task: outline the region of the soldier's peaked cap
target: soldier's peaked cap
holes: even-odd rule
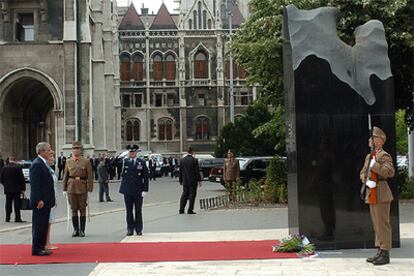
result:
[[[136,152],[139,148],[139,146],[135,144],[133,145],[127,145],[126,149],[130,152]]]
[[[385,144],[386,139],[386,135],[385,135],[384,131],[379,128],[374,126],[373,129],[373,136],[376,137],[381,138],[384,142]]]
[[[73,141],[72,144],[72,148],[82,148],[82,143],[79,141]]]

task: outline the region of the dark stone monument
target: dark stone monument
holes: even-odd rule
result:
[[[369,206],[360,199],[359,192],[361,185],[359,174],[365,157],[369,150],[368,112],[372,117],[372,125],[380,127],[387,135],[387,141],[383,148],[395,159],[395,131],[393,78],[391,73],[383,25],[380,21],[372,20],[354,29],[355,45],[351,47],[340,40],[336,34],[337,8],[325,7],[312,10],[299,10],[293,5],[288,5],[284,12],[284,74],[287,129],[289,228],[290,232],[304,234],[320,249],[373,248],[375,237],[369,213]],[[391,218],[393,242],[393,247],[399,247],[398,191],[396,177],[388,180],[395,199],[391,205]]]

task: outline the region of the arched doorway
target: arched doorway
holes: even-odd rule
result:
[[[49,142],[55,151],[60,148],[57,132],[57,126],[61,124],[60,119],[56,110],[60,110],[60,100],[56,101],[56,95],[60,95],[55,86],[46,75],[38,71],[27,69],[16,71],[7,75],[0,80],[0,138],[1,146],[0,151],[4,157],[11,153],[15,153],[18,159],[31,159],[36,156],[35,149],[36,144],[40,141],[44,141]]]

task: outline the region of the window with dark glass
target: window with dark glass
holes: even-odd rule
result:
[[[133,122],[130,121],[126,122],[126,140],[128,141],[132,141],[133,135],[132,123]]]
[[[173,134],[173,123],[172,119],[167,118],[163,118],[158,121],[158,128],[159,140],[172,140]]]
[[[131,102],[130,95],[128,94],[124,95],[122,95],[122,107],[129,107],[131,106]]]
[[[208,62],[206,54],[202,51],[200,51],[195,55],[194,64],[194,78],[199,79],[203,79],[208,78]]]
[[[133,137],[134,141],[139,141],[140,139],[139,135],[140,133],[140,122],[137,120],[136,119],[133,123]]]
[[[162,80],[163,78],[163,64],[161,55],[158,55],[158,54],[154,56],[153,61],[153,80]]]
[[[200,1],[198,3],[198,25],[199,29],[202,29],[202,14],[201,9],[202,5]]]
[[[209,138],[209,119],[206,117],[198,117],[196,121],[196,139],[203,140],[208,140]]]
[[[247,92],[242,92],[241,95],[241,105],[248,105],[249,103],[249,97]]]
[[[192,23],[192,19],[189,19],[188,23],[189,25],[189,26],[190,31],[193,27]]]
[[[141,55],[137,54],[133,56],[133,73],[135,80],[143,80],[143,58]]]
[[[193,29],[197,29],[197,13],[194,9],[193,14]]]
[[[134,98],[135,102],[135,107],[141,107],[142,105],[142,96],[144,95],[140,94],[136,94],[134,95],[135,99]]]
[[[174,56],[171,54],[166,56],[166,79],[169,80],[175,80],[176,78],[176,64]]]
[[[208,29],[212,29],[212,23],[211,19],[208,19]]]
[[[160,107],[162,106],[162,94],[155,94],[155,106]]]
[[[175,102],[175,98],[174,94],[168,94],[167,97],[167,105],[170,106],[174,106]]]
[[[198,105],[201,106],[205,106],[205,101],[206,103],[205,98],[205,94],[198,94]]]
[[[121,62],[120,71],[120,76],[122,81],[129,81],[130,79],[130,57],[126,54],[122,54],[120,57],[120,64]]]
[[[207,29],[207,13],[204,9],[203,14],[203,29]]]
[[[16,40],[21,41],[34,41],[34,18],[33,13],[22,13],[17,15],[16,26]]]

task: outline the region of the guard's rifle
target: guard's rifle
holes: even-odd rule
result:
[[[370,154],[367,165],[365,173],[365,178],[360,190],[360,196],[362,200],[365,200],[365,198],[366,184],[369,179],[371,169],[370,166],[370,160],[372,159],[374,152],[373,133],[373,131],[371,123],[371,116],[369,112],[368,115],[368,126],[370,137],[370,144],[369,142],[370,148]]]

